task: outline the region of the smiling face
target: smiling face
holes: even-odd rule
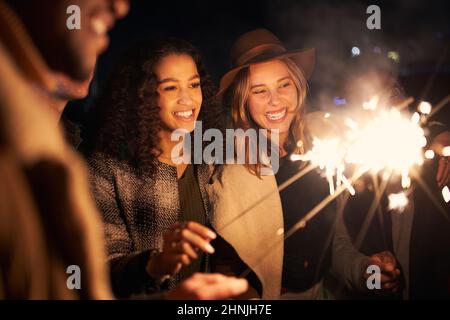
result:
[[[270,129],[278,129],[280,134],[288,132],[296,112],[299,99],[297,89],[288,68],[285,63],[279,60],[274,60],[267,62],[251,65],[249,69],[250,73],[250,90],[248,102],[249,112],[252,118],[261,128]]]
[[[39,49],[50,68],[55,71],[60,72],[68,76],[73,80],[82,82],[90,79],[94,70],[98,55],[106,49],[109,41],[107,33],[113,26],[116,20],[125,16],[129,9],[129,0],[123,0],[32,0],[12,0],[9,1],[24,23],[34,42]],[[81,25],[79,29],[70,30],[66,23],[75,11],[66,12],[71,5],[78,5]]]
[[[202,103],[202,93],[199,73],[196,65],[192,57],[186,54],[170,54],[160,60],[155,69],[155,71],[158,81],[157,91],[159,95],[157,103],[160,109],[160,116],[164,130],[170,133],[174,130],[179,129],[185,129],[191,132],[194,130],[195,122],[198,117]]]

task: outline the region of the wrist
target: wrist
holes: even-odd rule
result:
[[[148,261],[146,267],[146,271],[149,276],[157,283],[161,284],[162,283],[168,279],[171,278],[171,275],[165,272],[162,268],[163,265],[162,260],[162,252],[159,250],[155,250],[150,253]]]
[[[356,285],[356,289],[361,292],[364,292],[368,290],[367,285],[367,278],[368,272],[367,274],[368,268],[372,263],[372,259],[368,256],[362,256],[358,261],[356,264],[356,270],[358,270],[354,273],[357,275],[357,281],[355,281]]]

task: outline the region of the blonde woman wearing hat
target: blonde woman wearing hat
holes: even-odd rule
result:
[[[325,209],[303,229],[283,241],[282,230],[286,231],[328,194],[327,183],[314,170],[279,193],[277,187],[302,169],[302,164],[291,162],[288,157],[293,153],[302,153],[308,146],[308,137],[304,127],[305,108],[304,104],[307,88],[307,81],[313,70],[315,62],[315,49],[287,51],[279,39],[268,30],[258,29],[240,36],[231,49],[232,69],[221,78],[219,95],[230,110],[234,129],[258,129],[279,130],[280,169],[273,175],[263,175],[263,163],[225,166],[221,183],[215,183],[212,188],[215,210],[214,226],[220,235],[233,246],[242,261],[254,271],[262,285],[262,298],[274,299],[282,297],[300,299],[317,299],[324,298],[323,281],[330,264],[330,245],[333,222],[334,209],[330,206]]]

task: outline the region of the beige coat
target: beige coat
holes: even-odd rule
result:
[[[209,189],[214,214],[212,224],[219,234],[235,249],[242,261],[251,267],[261,282],[263,290],[262,299],[276,299],[280,298],[283,255],[283,235],[279,233],[283,228],[283,217],[281,203],[276,181],[274,176],[263,176],[262,180],[252,174],[242,165],[228,165],[224,168],[222,183],[216,181]]]

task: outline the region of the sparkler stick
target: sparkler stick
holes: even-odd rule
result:
[[[381,200],[382,195],[386,189],[389,179],[385,179],[382,183],[381,186],[376,194],[367,214],[366,218],[362,227],[356,238],[355,245],[355,247],[359,250],[365,237],[371,222],[373,218],[373,216],[378,207]],[[391,172],[390,171],[389,176],[390,177],[391,176]]]
[[[223,230],[228,227],[239,219],[247,214],[251,210],[256,207],[259,203],[263,201],[275,193],[278,192],[278,193],[282,191],[290,185],[317,167],[311,164],[310,164],[280,185],[278,188],[273,190],[274,191],[269,192],[262,197],[256,201],[246,209],[239,214],[228,222],[224,224],[221,228],[217,229],[217,232],[221,232]]]
[[[257,259],[255,264],[246,269],[243,273],[241,273],[240,277],[246,277],[250,273],[253,268],[261,263],[270,251],[271,251],[275,248],[283,241],[284,241],[291,236],[300,229],[306,226],[306,223],[320,212],[324,208],[346,190],[348,188],[344,185],[342,185],[336,189],[334,193],[329,195],[319,203],[312,209],[301,219],[286,232],[282,238],[277,239],[276,238],[272,244],[259,259]],[[348,181],[352,184],[366,172],[363,170],[359,170],[359,172],[355,173],[353,177]]]
[[[384,219],[382,211],[380,206],[378,204],[377,209],[377,211],[380,222],[381,228],[382,226],[381,231],[382,235],[383,243],[386,249],[388,247],[387,244],[388,244],[386,235],[385,230],[383,227],[385,222],[384,223]],[[372,175],[372,179],[375,191],[375,197],[378,194],[382,193],[380,189],[380,187],[378,183],[378,176],[376,175]],[[380,194],[380,198],[381,200],[381,196]]]
[[[418,183],[419,187],[424,191],[431,200],[435,206],[438,210],[448,222],[450,222],[450,218],[448,215],[447,211],[442,207],[437,199],[430,190],[430,189],[420,176],[414,172],[412,173],[414,178]]]
[[[432,109],[432,110],[428,117],[426,118],[428,119],[435,115],[438,112],[445,106],[450,102],[450,95],[449,95],[445,97]]]
[[[401,111],[402,110],[411,104],[414,100],[414,98],[413,97],[409,97],[407,98],[397,105],[394,106],[395,109],[396,107],[396,109]]]
[[[342,185],[337,188],[334,194],[329,195],[311,210],[298,222],[286,233],[285,239],[293,234],[299,229],[304,227],[309,220],[310,220],[316,215],[331,202],[347,189],[346,185]],[[361,170],[355,174],[350,180],[350,184],[352,184],[366,172],[365,170]]]

